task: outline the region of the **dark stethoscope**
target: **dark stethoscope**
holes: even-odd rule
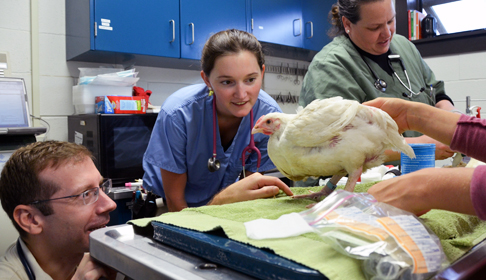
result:
[[[401,80],[397,73],[393,70],[393,73],[402,85],[408,90],[409,94],[403,93],[404,97],[412,98],[413,96],[418,95],[426,89],[422,87],[419,92],[415,93],[412,89],[410,80],[405,67],[401,58],[400,55],[391,53],[388,56],[388,63],[391,69],[393,69],[392,62],[399,62],[404,72],[407,79],[408,86]],[[375,88],[380,91],[385,92],[387,87],[387,83],[382,79],[379,78],[375,72],[370,66],[363,56],[364,55],[360,54],[363,60],[370,70],[373,75],[375,80],[374,85]]]
[[[217,143],[216,136],[217,138],[216,131],[216,98],[217,97],[213,96],[213,151],[213,155],[208,161],[208,168],[210,172],[214,172],[220,169],[221,163],[216,159],[217,154],[216,141]],[[251,126],[250,128],[250,142],[248,146],[243,150],[242,155],[243,176],[245,176],[245,156],[246,152],[251,153],[252,150],[256,152],[257,156],[257,173],[260,166],[261,160],[261,154],[258,148],[255,146],[253,133],[251,135]],[[253,116],[253,107],[250,112],[250,126],[254,125],[253,124],[254,119]]]
[[[35,280],[36,278],[34,273],[30,265],[29,264],[27,259],[21,247],[20,241],[18,238],[16,246],[17,248],[17,252],[19,256],[19,258],[28,276],[29,280]]]

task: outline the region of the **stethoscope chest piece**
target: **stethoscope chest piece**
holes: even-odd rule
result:
[[[215,157],[211,157],[208,161],[208,168],[210,172],[214,172],[219,170],[221,165],[220,166],[220,161]]]
[[[374,83],[374,87],[379,90],[383,92],[385,92],[387,87],[387,83],[382,79],[376,79]]]

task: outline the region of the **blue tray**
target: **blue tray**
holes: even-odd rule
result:
[[[161,242],[230,268],[250,275],[260,279],[279,279],[302,280],[329,280],[324,275],[317,271],[274,254],[269,251],[228,239],[227,237],[209,233],[205,233],[186,229],[158,222],[151,222],[154,229],[154,239]]]

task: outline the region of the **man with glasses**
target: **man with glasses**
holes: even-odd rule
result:
[[[3,168],[0,179],[0,197],[2,206],[18,231],[20,236],[17,242],[10,246],[5,256],[0,259],[0,279],[98,279],[102,277],[114,279],[117,273],[95,262],[88,253],[89,249],[89,235],[92,231],[106,226],[110,220],[109,213],[116,208],[116,204],[106,194],[111,188],[111,180],[104,180],[93,163],[91,153],[83,146],[65,142],[47,141],[30,144],[14,152]]]

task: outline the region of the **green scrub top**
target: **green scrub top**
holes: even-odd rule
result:
[[[313,59],[304,79],[299,101],[300,105],[304,107],[314,100],[341,96],[345,99],[355,100],[361,103],[380,97],[392,97],[419,102],[436,106],[430,94],[430,86],[434,87],[436,95],[445,94],[444,82],[436,80],[435,75],[422,58],[415,46],[408,39],[395,33],[390,46],[392,53],[400,55],[410,80],[412,90],[416,93],[422,88],[426,89],[418,95],[414,95],[410,98],[404,97],[402,93],[411,94],[394,75],[390,75],[375,62],[366,57],[362,57],[347,36],[342,35],[335,37],[333,41],[324,47]],[[387,83],[386,91],[382,92],[374,87],[375,78],[363,59],[365,59],[378,77]],[[392,62],[392,67],[404,84],[408,86],[408,82],[404,72],[399,62]],[[421,136],[418,132],[407,131],[404,135],[408,137]]]

